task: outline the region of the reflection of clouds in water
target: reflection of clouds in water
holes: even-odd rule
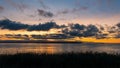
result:
[[[95,51],[100,52],[113,53],[111,54],[116,53],[120,53],[120,46],[117,44],[89,44],[83,43],[81,44],[69,44],[66,46],[66,45],[63,47],[68,47],[66,49],[67,52],[90,52],[88,51],[97,52]]]
[[[90,51],[97,52],[95,51],[100,52],[113,53],[111,54],[116,53],[120,53],[120,46],[116,44],[89,44],[85,43],[79,44],[66,44],[68,43],[62,44],[56,44],[46,43],[48,44],[40,43],[1,43],[0,46],[0,54],[9,54],[22,53],[26,53],[30,52],[37,53],[44,53],[51,54],[60,53],[75,52],[88,52]]]
[[[89,50],[89,47],[85,46],[73,45],[69,46],[69,44],[64,51],[69,52],[85,52]]]
[[[120,53],[120,49],[119,49],[115,47],[106,46],[103,46],[99,47],[93,48],[94,51],[101,52],[114,53]],[[119,46],[119,48],[120,48],[120,47]]]

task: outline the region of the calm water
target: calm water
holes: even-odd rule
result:
[[[45,53],[50,54],[61,53],[76,52],[87,52],[85,51],[89,52],[90,51],[97,52],[95,51],[100,52],[113,53],[111,54],[116,53],[120,53],[120,44],[94,44],[90,43],[92,44],[84,43],[80,44],[76,43],[77,44],[72,43],[74,44],[68,43],[62,43],[64,44],[60,43],[62,44],[58,43],[59,44],[55,43],[57,44],[47,43],[48,44],[42,43],[0,43],[0,54],[8,54],[23,53],[31,52],[36,53]]]

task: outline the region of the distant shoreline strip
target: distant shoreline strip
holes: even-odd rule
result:
[[[36,40],[0,40],[0,43],[83,43],[79,41],[48,41]]]

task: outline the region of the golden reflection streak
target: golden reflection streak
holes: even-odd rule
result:
[[[53,54],[58,53],[57,47],[56,49],[54,46],[49,46],[47,47],[43,47],[31,48],[27,48],[21,47],[23,48],[0,48],[0,54],[11,54],[22,53],[26,53],[30,52],[31,54],[31,52],[36,53],[42,53],[40,54],[44,53],[49,54]]]
[[[25,49],[25,52],[29,52],[40,53],[53,54],[57,53],[58,51],[56,47],[52,46],[48,46],[46,47],[42,47],[32,48],[34,49],[31,48]]]

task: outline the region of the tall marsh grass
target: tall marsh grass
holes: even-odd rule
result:
[[[87,52],[85,53],[69,53],[65,54],[67,53],[59,54],[43,54],[27,53],[22,53],[11,55],[0,55],[0,68],[120,68],[120,55],[118,54],[114,55],[105,53],[97,53]]]

